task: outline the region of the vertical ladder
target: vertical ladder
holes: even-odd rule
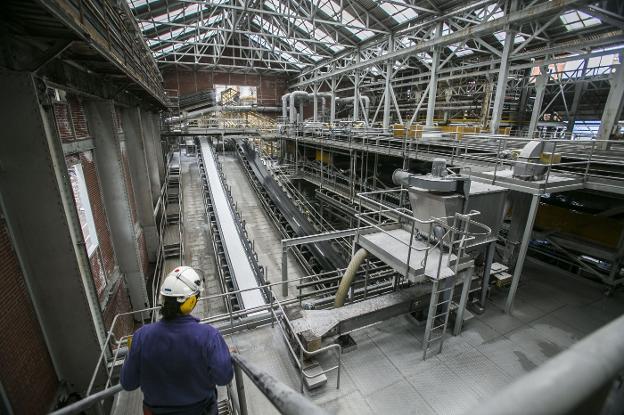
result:
[[[453,298],[456,276],[454,275],[441,280],[432,278],[432,288],[429,308],[425,332],[423,342],[423,360],[426,360],[429,349],[437,342],[439,343],[437,354],[441,352],[448,322],[450,307]]]

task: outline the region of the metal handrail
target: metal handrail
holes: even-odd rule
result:
[[[609,393],[622,393],[608,389],[614,381],[621,382],[621,374],[624,369],[624,316],[622,316],[588,336],[534,370],[520,378],[509,386],[465,413],[469,414],[478,413],[482,415],[540,414],[557,415],[576,413],[602,413],[602,406],[608,401]],[[588,407],[588,400],[592,401]],[[600,391],[607,392],[602,395]]]
[[[318,406],[304,396],[263,371],[239,354],[233,352],[232,357],[235,371],[238,400],[240,405],[239,415],[248,415],[244,389],[244,385],[242,377],[243,371],[260,391],[273,405],[281,414],[290,415],[330,415],[327,411]]]

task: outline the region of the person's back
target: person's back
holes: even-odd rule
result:
[[[218,330],[206,324],[199,324],[199,320],[189,315],[197,299],[199,285],[182,281],[192,289],[191,295],[180,296],[179,287],[168,291],[172,281],[164,280],[162,293],[171,295],[164,295],[163,320],[140,328],[134,335],[129,353],[122,369],[121,382],[125,390],[134,390],[140,386],[144,395],[144,403],[147,409],[155,414],[209,414],[216,413],[216,385],[227,385],[234,376],[228,347]],[[195,296],[191,307],[185,302],[191,299]],[[179,271],[174,277],[179,277]]]

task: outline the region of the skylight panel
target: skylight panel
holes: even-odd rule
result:
[[[505,41],[506,33],[503,31],[498,32],[494,33],[494,35],[501,44],[502,45],[504,45]],[[514,44],[519,44],[525,41],[527,39],[521,34],[516,34],[514,37]]]
[[[406,21],[411,20],[417,17],[418,15],[414,9],[407,7],[399,6],[394,3],[381,2],[380,5],[384,11],[398,23],[402,23]],[[404,3],[404,0],[396,0],[397,2]]]
[[[571,31],[589,27],[601,24],[601,20],[583,12],[578,10],[572,10],[560,16],[561,20],[568,31]]]
[[[358,19],[357,19],[347,11],[343,9],[341,10],[340,6],[332,0],[327,0],[319,3],[317,7],[323,11],[327,15],[334,20],[342,23],[346,25],[346,29],[348,30],[361,40],[366,40],[375,35],[373,31],[367,30],[365,25]]]
[[[278,0],[265,0],[265,5],[270,9],[276,12],[285,13],[285,17],[287,17],[289,22],[296,26],[298,28],[312,37],[316,40],[324,43],[326,47],[330,48],[332,51],[337,52],[344,50],[344,46],[340,45],[330,36],[326,32],[310,23],[309,21],[297,18],[290,14],[290,8],[286,13],[282,3]]]
[[[313,51],[304,43],[296,39],[293,39],[289,36],[280,28],[261,17],[256,15],[253,19],[255,23],[259,25],[264,31],[280,36],[281,40],[286,43],[296,51],[306,53],[312,60],[317,61],[323,58]]]
[[[466,48],[464,44],[457,43],[457,44],[448,45],[447,47],[453,52],[454,52],[456,56],[466,56],[471,54],[474,52],[471,50]],[[443,23],[442,36],[450,34],[455,31],[449,27],[447,23]],[[503,38],[504,41],[504,35]]]
[[[286,62],[291,63],[301,68],[306,66],[299,61],[290,54],[270,44],[266,39],[261,36],[256,34],[253,34],[248,36],[250,40],[256,43],[260,46],[269,51],[274,53],[286,61]]]

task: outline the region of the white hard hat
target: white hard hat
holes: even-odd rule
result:
[[[160,295],[167,297],[177,297],[178,302],[183,302],[191,296],[195,294],[199,294],[201,282],[201,278],[197,272],[193,268],[186,266],[179,266],[167,275],[161,286]]]

